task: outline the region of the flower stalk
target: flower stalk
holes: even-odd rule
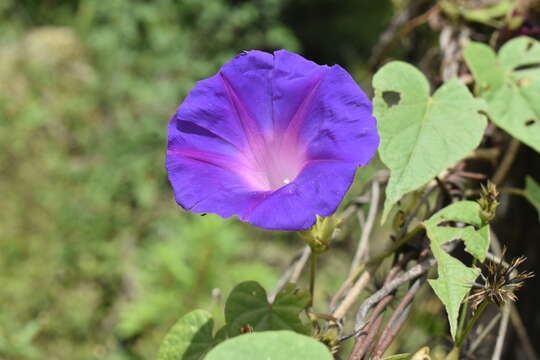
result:
[[[468,336],[470,332],[482,314],[489,303],[489,301],[485,300],[478,307],[475,311],[472,317],[467,324],[465,328],[461,334],[460,333],[457,340],[455,346],[460,349],[462,347],[463,343]]]
[[[299,235],[306,243],[310,248],[310,271],[309,288],[311,296],[311,300],[308,305],[308,309],[313,307],[313,302],[315,290],[317,259],[318,255],[328,250],[330,241],[340,222],[340,220],[337,216],[323,217],[317,215],[317,222],[309,229],[298,233]]]
[[[316,272],[317,262],[317,258],[318,254],[312,250],[310,254],[310,280],[309,289],[311,297],[310,302],[308,305],[308,309],[313,307],[315,291]]]

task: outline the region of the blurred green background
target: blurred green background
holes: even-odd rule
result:
[[[197,307],[212,310],[220,319],[222,298],[237,282],[253,278],[272,290],[283,268],[303,244],[290,235],[259,231],[233,219],[223,220],[213,216],[195,216],[182,212],[173,200],[164,169],[167,121],[195,82],[216,72],[221,65],[243,49],[273,50],[281,48],[296,51],[320,63],[339,63],[349,69],[362,85],[369,84],[365,62],[374,43],[392,15],[391,2],[352,1],[222,0],[33,0],[1,0],[0,9],[0,359],[152,359],[165,332],[182,314]]]

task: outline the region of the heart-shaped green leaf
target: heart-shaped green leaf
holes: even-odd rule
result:
[[[310,294],[306,291],[297,289],[293,284],[289,284],[280,291],[272,304],[268,303],[266,291],[257,282],[251,281],[241,283],[234,288],[228,298],[225,307],[225,315],[229,336],[235,336],[241,333],[241,329],[249,327],[255,331],[278,330],[291,330],[301,333],[307,333],[310,331],[302,323],[299,316],[308,304],[310,299]]]
[[[475,79],[477,93],[488,102],[488,112],[491,119],[500,127],[524,143],[540,152],[540,41],[527,37],[519,37],[508,42],[501,48],[497,57],[493,50],[485,44],[473,42],[464,49],[464,57]]]
[[[413,66],[403,62],[391,62],[380,69],[374,77],[373,84],[375,91],[374,110],[381,139],[380,154],[382,160],[392,173],[386,191],[386,198],[383,215],[384,221],[392,205],[405,194],[421,187],[445,169],[460,160],[474,150],[481,140],[487,121],[480,112],[485,109],[485,102],[473,98],[465,85],[455,79],[448,81],[430,97],[430,87],[424,75]]]
[[[213,329],[213,322],[212,317],[208,312],[201,310],[195,310],[182,317],[169,331],[160,347],[158,356],[158,360],[198,360],[202,359],[205,353],[213,346],[214,342],[212,333]]]
[[[205,360],[237,360],[241,359],[260,360],[333,360],[333,357],[327,348],[321,343],[312,338],[289,331],[268,331],[264,332],[246,334],[230,339],[217,346],[207,354]]]

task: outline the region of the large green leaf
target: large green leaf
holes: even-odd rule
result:
[[[484,102],[473,98],[466,86],[454,79],[447,82],[431,96],[429,85],[424,75],[413,66],[402,62],[391,62],[380,69],[374,77],[373,84],[375,89],[374,110],[381,139],[380,154],[382,161],[390,168],[391,174],[387,188],[383,219],[385,219],[392,205],[407,193],[419,188],[446,168],[454,164],[474,150],[481,140],[487,121],[480,112],[486,108]]]
[[[255,331],[278,330],[292,330],[301,333],[307,333],[310,331],[302,323],[299,316],[308,304],[310,299],[310,294],[306,291],[296,289],[293,284],[289,284],[281,291],[277,295],[273,303],[269,304],[267,298],[267,293],[257,282],[251,281],[241,283],[234,288],[228,298],[225,307],[225,317],[230,337],[240,334],[242,328],[249,326]]]
[[[532,177],[528,176],[526,178],[526,185],[525,192],[526,196],[529,201],[537,210],[539,218],[540,220],[540,186]]]
[[[488,112],[491,119],[500,127],[524,143],[540,152],[540,42],[528,37],[519,37],[508,42],[501,48],[497,57],[494,51],[485,44],[473,42],[464,49],[464,57],[476,81],[476,90],[488,103]]]
[[[208,312],[201,310],[195,310],[182,317],[169,331],[160,347],[158,356],[158,360],[197,360],[202,359],[205,353],[213,346],[214,342],[212,333],[213,329],[213,322],[212,317]]]
[[[209,352],[204,360],[239,360],[243,359],[256,360],[333,360],[333,357],[327,348],[321,343],[312,338],[289,331],[266,331],[268,332],[253,333],[247,334],[230,339],[219,345]]]
[[[461,201],[453,204],[441,210],[424,223],[427,234],[431,242],[430,246],[438,266],[438,279],[428,281],[437,295],[443,303],[447,311],[452,336],[455,340],[460,305],[470,289],[468,284],[475,280],[479,273],[479,269],[469,267],[443,250],[442,245],[457,238],[463,240],[465,244],[465,250],[482,262],[485,258],[489,245],[489,226],[484,224],[480,216],[480,207],[476,202],[468,201]],[[465,223],[465,227],[452,227],[447,224],[455,222]]]

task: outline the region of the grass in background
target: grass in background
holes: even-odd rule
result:
[[[164,170],[167,121],[195,81],[213,74],[224,61],[245,48],[298,48],[293,36],[275,19],[283,1],[261,1],[265,13],[249,2],[234,7],[225,1],[122,1],[7,1],[0,5],[0,179],[1,196],[0,217],[0,359],[152,359],[165,330],[182,314],[196,307],[213,309],[212,290],[218,286],[225,295],[239,280],[256,279],[270,287],[276,282],[276,269],[262,261],[253,264],[249,259],[264,244],[246,236],[246,227],[235,221],[223,221],[210,215],[205,217],[186,215],[174,203]]]

